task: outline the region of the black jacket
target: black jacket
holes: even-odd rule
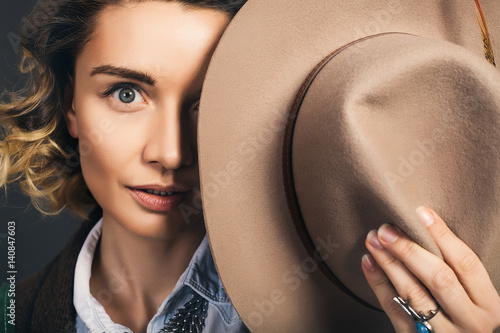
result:
[[[89,216],[59,255],[35,275],[18,283],[16,290],[16,332],[36,333],[41,332],[45,333],[76,332],[76,311],[73,304],[74,274],[77,258],[87,236],[102,215],[101,207],[97,207]]]

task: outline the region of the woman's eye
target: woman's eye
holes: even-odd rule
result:
[[[199,112],[199,105],[200,107],[199,99],[194,105],[193,103],[192,109],[193,111],[198,112]]]
[[[140,92],[136,89],[130,87],[126,87],[124,88],[118,89],[111,94],[113,98],[114,98],[119,101],[126,104],[143,102],[144,100]]]

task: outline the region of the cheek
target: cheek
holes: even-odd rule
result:
[[[79,147],[82,170],[85,179],[91,191],[95,184],[103,183],[108,183],[126,173],[140,158],[140,139],[134,131],[134,122],[125,120],[123,114],[112,113],[108,112],[104,109],[92,108],[88,105],[82,105],[78,114]]]
[[[95,189],[97,184],[104,184],[112,179],[113,175],[118,171],[117,165],[124,163],[116,158],[120,156],[119,151],[119,141],[111,133],[105,134],[97,130],[96,127],[85,127],[80,131],[79,144],[80,158],[83,176],[91,192],[96,196]]]
[[[99,165],[116,157],[113,155],[118,155],[121,148],[120,131],[116,126],[111,119],[104,117],[94,117],[87,115],[80,117],[78,124],[80,156],[83,164],[84,162],[90,162]]]

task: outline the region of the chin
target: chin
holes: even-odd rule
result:
[[[159,213],[157,212],[141,212],[141,214],[127,214],[127,216],[122,216],[122,219],[116,220],[123,228],[140,237],[165,240],[177,238],[187,232],[197,230],[204,227],[203,215],[201,214],[195,218],[194,216],[188,221],[179,210]]]

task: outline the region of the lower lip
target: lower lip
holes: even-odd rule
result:
[[[186,197],[188,192],[182,192],[171,195],[165,196],[156,195],[145,192],[137,189],[129,188],[131,192],[133,197],[144,207],[150,210],[160,212],[164,212],[176,210]]]

